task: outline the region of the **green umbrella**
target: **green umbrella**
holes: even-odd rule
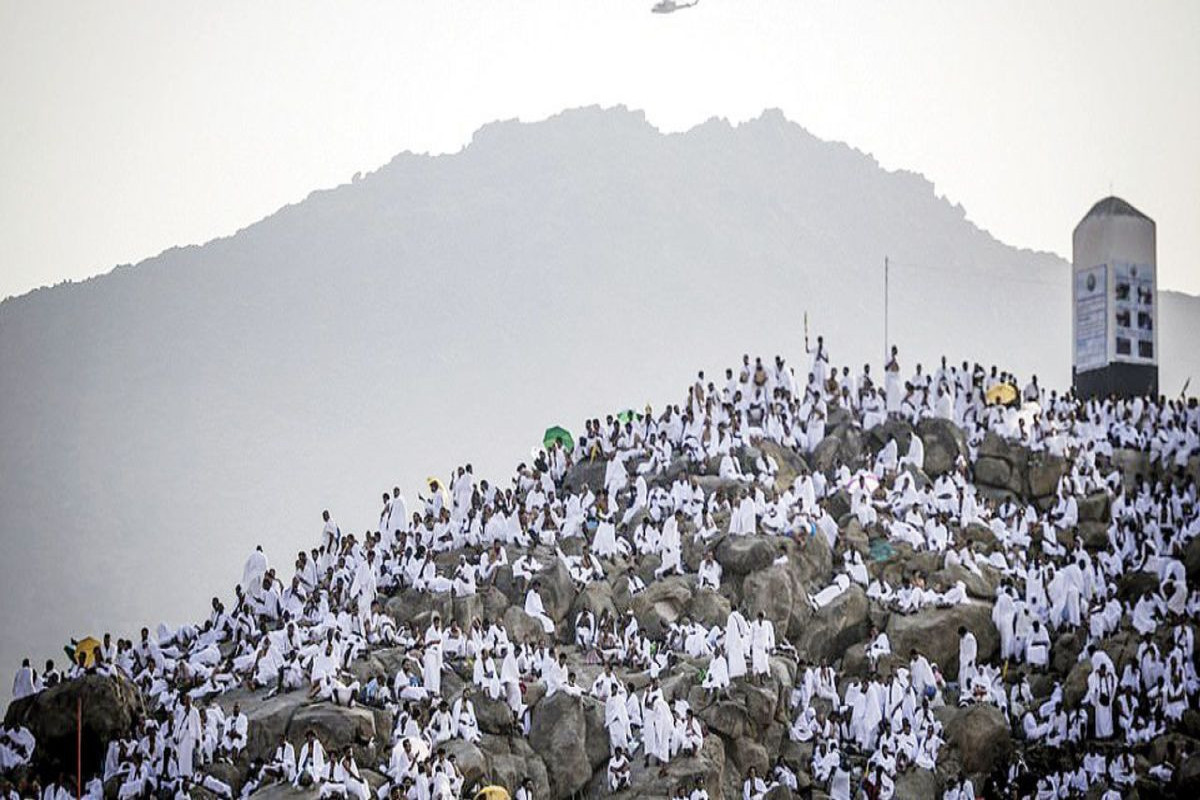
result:
[[[618,413],[617,418],[622,425],[629,422],[635,417],[635,413],[631,408]]]
[[[560,442],[567,451],[572,451],[574,447],[574,440],[570,432],[559,426],[555,426],[547,429],[544,434],[543,441],[544,447],[549,448],[556,442]]]

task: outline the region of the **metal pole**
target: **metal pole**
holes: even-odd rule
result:
[[[886,368],[890,354],[889,349],[889,259],[885,255],[885,292],[884,303],[885,307],[884,312],[884,363]]]
[[[77,800],[81,800],[82,796],[82,698],[80,695],[77,699]]]

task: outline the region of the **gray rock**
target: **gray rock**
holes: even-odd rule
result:
[[[865,462],[864,456],[866,451],[861,430],[851,425],[843,425],[836,428],[821,441],[811,454],[811,463],[814,470],[830,475],[841,464],[847,465],[852,471],[861,467]]]
[[[682,617],[692,597],[691,579],[680,576],[673,576],[650,583],[646,589],[632,598],[631,607],[641,627],[648,631],[651,636],[656,637],[661,636],[669,625]]]
[[[725,625],[732,610],[729,600],[717,592],[710,589],[698,589],[693,593],[687,608],[687,614],[692,620],[703,624],[708,627]]]
[[[459,769],[464,776],[465,786],[469,787],[483,780],[487,770],[487,761],[481,750],[476,745],[461,739],[453,739],[440,746],[445,748],[448,757],[453,756]]]
[[[1185,567],[1188,583],[1200,582],[1200,537],[1192,539],[1188,544],[1184,552],[1183,559]]]
[[[1147,478],[1151,477],[1151,468],[1148,451],[1121,448],[1117,448],[1113,450],[1112,461],[1113,465],[1121,471],[1123,484],[1126,489],[1131,489],[1135,486],[1139,477]]]
[[[747,773],[751,767],[755,767],[759,775],[769,775],[770,759],[767,750],[763,745],[746,737],[738,737],[731,742],[731,752],[733,763],[741,776]]]
[[[725,535],[716,547],[715,556],[725,572],[735,575],[744,575],[769,567],[776,557],[775,537],[759,535],[737,536]]]
[[[956,749],[963,768],[969,774],[988,775],[996,764],[1006,764],[1012,756],[1013,748],[1010,727],[1002,712],[991,704],[980,704],[961,709],[944,721],[947,742]]]
[[[550,796],[554,798],[567,797],[583,788],[591,779],[593,766],[587,744],[588,722],[586,718],[592,711],[591,706],[599,707],[599,703],[589,697],[573,697],[560,692],[539,702],[533,710],[528,744],[542,757],[547,769],[550,786]],[[601,720],[600,727],[603,731],[602,708],[600,708]]]
[[[1159,589],[1160,582],[1158,577],[1155,573],[1141,571],[1123,573],[1118,582],[1118,596],[1123,601],[1134,602],[1143,595],[1155,592]]]
[[[864,445],[869,453],[876,454],[892,439],[896,440],[899,454],[904,455],[908,450],[914,430],[912,424],[907,420],[893,418],[864,432],[862,437]]]
[[[813,663],[826,659],[834,660],[840,657],[845,650],[868,636],[870,625],[868,614],[869,606],[865,592],[859,585],[854,584],[829,604],[813,613],[794,644],[801,657]]]
[[[1028,460],[1028,490],[1027,495],[1030,499],[1045,498],[1055,495],[1060,480],[1067,470],[1067,463],[1062,457],[1043,452],[1035,455]]]
[[[576,595],[575,586],[565,566],[559,558],[554,557],[551,561],[535,578],[539,585],[539,590],[547,615],[556,622],[565,620]],[[520,599],[522,606],[524,598]]]
[[[503,617],[503,624],[511,641],[519,643],[531,643],[554,638],[545,632],[540,621],[526,614],[521,607],[515,605],[508,608]]]
[[[925,455],[923,470],[929,477],[934,479],[952,471],[956,460],[960,457],[966,460],[968,456],[966,437],[961,429],[949,420],[933,418],[925,418],[918,425],[916,431],[925,447]]]
[[[1012,471],[1010,464],[998,458],[982,456],[975,463],[975,479],[978,484],[1009,490]]]
[[[597,494],[603,489],[608,461],[602,458],[597,458],[593,460],[580,457],[580,461],[568,468],[563,479],[564,488],[568,491],[574,493],[580,492],[586,486]]]
[[[249,759],[260,758],[267,759],[287,733],[289,725],[298,708],[308,703],[307,691],[297,691],[280,694],[264,700],[265,691],[259,690],[251,693],[244,690],[237,690],[221,696],[219,702],[226,714],[230,713],[235,702],[239,703],[248,720],[246,754]]]
[[[1080,522],[1108,523],[1111,519],[1108,494],[1104,492],[1096,492],[1077,501]]]
[[[32,765],[39,775],[55,779],[60,772],[75,774],[78,721],[82,723],[82,763],[85,774],[97,772],[102,765],[107,746],[110,741],[132,735],[137,724],[145,716],[145,705],[140,691],[135,684],[122,678],[88,675],[76,680],[64,681],[49,689],[11,703],[3,720],[6,728],[27,727],[36,739]]]
[[[766,619],[774,623],[777,634],[781,636],[787,631],[792,612],[793,598],[792,587],[793,583],[785,568],[781,566],[773,566],[767,569],[757,571],[748,575],[743,583],[743,604],[747,612],[748,619],[754,620],[759,612],[764,613]]]
[[[814,535],[806,535],[796,538],[778,538],[776,544],[787,557],[786,569],[797,584],[797,589],[808,591],[818,590],[828,584],[832,577],[833,554],[827,539],[822,533]]]
[[[288,726],[287,737],[299,751],[308,730],[313,730],[327,751],[353,749],[357,760],[364,763],[373,763],[374,759],[362,757],[363,750],[371,746],[376,736],[375,717],[371,709],[361,706],[349,708],[322,702],[302,706],[295,711]]]
[[[922,769],[911,769],[898,776],[895,782],[894,800],[926,800],[942,796],[942,785],[936,772]]]
[[[912,615],[892,614],[889,619],[887,630],[893,652],[905,658],[914,647],[940,666],[948,682],[956,680],[958,671],[959,627],[964,626],[976,636],[979,662],[990,661],[998,651],[999,638],[991,619],[991,604],[975,600],[947,608],[926,608]]]
[[[275,783],[262,787],[250,796],[256,800],[316,800],[319,796],[319,790],[315,787],[302,788],[294,787],[289,783]]]

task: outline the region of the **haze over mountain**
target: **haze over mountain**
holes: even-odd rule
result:
[[[404,154],[359,181],[317,193],[225,239],[183,248],[78,284],[61,285],[0,303],[0,578],[0,662],[6,675],[24,656],[53,657],[69,634],[132,634],[143,622],[198,620],[214,592],[228,598],[245,556],[259,542],[286,574],[297,550],[315,544],[324,507],[349,531],[374,526],[380,493],[398,483],[411,501],[423,479],[470,460],[482,477],[506,477],[552,423],[577,429],[585,416],[674,401],[695,370],[733,364],[743,354],[782,354],[802,366],[804,312],[812,335],[825,334],[835,364],[882,366],[883,257],[891,258],[891,333],[906,368],[916,359],[932,368],[939,354],[1036,373],[1052,388],[1069,384],[1069,268],[1059,256],[1010,248],[974,226],[917,174],[883,171],[873,159],[844,145],[819,141],[775,111],[735,128],[714,120],[681,134],[661,135],[638,112],[587,107],[534,124],[502,122],[483,127],[461,153],[438,157]],[[1175,393],[1200,364],[1200,298],[1162,292],[1160,339],[1163,390]]]

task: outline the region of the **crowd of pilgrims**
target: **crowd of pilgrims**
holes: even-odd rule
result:
[[[743,800],[757,800],[779,783],[795,787],[799,765],[835,799],[890,797],[902,772],[935,769],[946,741],[934,710],[947,702],[994,704],[1008,717],[1017,738],[1061,754],[1057,768],[1034,774],[1019,756],[992,787],[1012,796],[1069,797],[1101,784],[1106,798],[1119,797],[1139,778],[1168,782],[1183,753],[1173,753],[1140,776],[1130,751],[1167,731],[1196,700],[1194,629],[1200,593],[1188,590],[1180,553],[1198,531],[1197,488],[1180,470],[1200,447],[1200,413],[1194,403],[1145,399],[1086,401],[1026,383],[1019,404],[988,405],[986,392],[1014,376],[965,364],[902,376],[894,347],[879,384],[869,370],[833,369],[821,340],[804,381],[783,362],[747,358],[715,382],[700,374],[681,405],[622,419],[590,420],[572,452],[556,443],[519,470],[506,488],[478,480],[467,465],[410,507],[398,489],[385,493],[377,531],[345,534],[326,511],[320,546],[298,555],[290,578],[273,568],[260,548],[250,555],[231,606],[214,597],[209,617],[200,625],[142,630],[135,642],[104,637],[93,666],[39,673],[24,663],[13,686],[17,698],[86,672],[120,673],[140,686],[152,711],[133,739],[111,742],[103,768],[84,791],[99,800],[103,783],[117,779],[121,800],[152,794],[186,797],[195,785],[229,798],[232,788],[201,769],[211,761],[243,758],[249,724],[238,705],[226,714],[214,700],[229,689],[250,686],[269,693],[304,690],[316,701],[394,710],[393,747],[383,764],[358,765],[351,750],[332,751],[309,730],[301,746],[281,740],[270,759],[253,762],[241,796],[276,781],[320,788],[320,796],[454,798],[472,790],[443,746],[452,739],[480,740],[473,696],[507,703],[518,731],[530,728],[522,686],[543,681],[546,693],[589,694],[602,702],[611,745],[606,778],[613,791],[629,786],[636,760],[652,768],[698,753],[709,733],[685,699],[667,697],[659,682],[679,655],[707,661],[702,686],[709,696],[726,695],[735,682],[764,680],[772,657],[797,660],[789,737],[813,744],[811,764],[789,765],[780,759],[767,774],[744,775]],[[641,556],[658,555],[657,576],[683,574],[682,533],[824,537],[836,547],[840,529],[821,501],[842,488],[860,525],[977,573],[987,567],[1001,574],[992,614],[1002,653],[989,664],[978,659],[975,631],[960,629],[958,675],[945,675],[917,649],[898,655],[906,665],[862,680],[843,677],[833,663],[808,663],[760,613],[750,620],[735,607],[723,628],[681,619],[657,640],[639,628],[637,619],[581,612],[559,642],[537,578],[548,557],[561,559],[578,589],[594,580],[627,581],[631,595],[646,589],[635,568]],[[776,489],[777,462],[761,450],[748,469],[738,448],[769,440],[808,455],[825,438],[827,418],[839,407],[867,429],[891,419],[945,418],[964,428],[972,453],[988,431],[1068,459],[1050,509],[977,495],[966,460],[928,484],[916,481],[908,465],[923,466],[925,445],[915,434],[902,453],[894,438],[857,471],[840,464],[829,474],[802,471],[790,485]],[[525,594],[524,609],[546,633],[540,641],[513,641],[500,621],[476,618],[464,629],[435,617],[424,631],[395,622],[382,603],[403,588],[468,597],[490,582],[506,563]],[[860,553],[845,547],[834,580],[807,597],[819,609],[856,583],[895,614],[968,601],[964,586],[933,592],[919,576],[896,587],[870,575]],[[1067,631],[1082,631],[1090,674],[1083,704],[1068,709],[1058,683],[1049,697],[1035,698],[1029,677],[1047,669],[1052,639]],[[1097,492],[1110,494],[1112,517],[1105,549],[1063,546],[1057,533],[1078,523],[1078,499]],[[1126,488],[1107,458],[1116,447],[1146,450],[1162,479]],[[350,663],[382,646],[408,653],[391,680],[354,681]],[[577,460],[606,461],[603,489],[564,490],[563,476]],[[1117,598],[1116,578],[1133,569],[1157,574],[1161,585],[1131,605]],[[35,744],[24,729],[0,734],[0,768],[27,762]],[[1103,642],[1130,625],[1140,638],[1136,656],[1119,671]],[[450,702],[442,694],[442,672],[456,662],[471,674],[473,688]],[[973,549],[959,532],[973,522],[990,528],[1000,546],[989,554]],[[604,665],[595,681],[582,686],[568,663],[568,650]],[[723,569],[709,551],[695,574],[696,585],[720,589]],[[892,651],[886,633],[872,630],[866,653],[872,665]],[[961,774],[950,780],[944,797],[960,800],[982,791]],[[44,800],[66,800],[74,784],[63,778],[40,788]],[[703,780],[686,779],[674,795],[700,800],[708,796]],[[706,493],[694,477],[715,464],[723,488]],[[693,466],[672,483],[654,479],[682,457]],[[387,782],[372,792],[359,767],[377,769]],[[438,568],[436,555],[460,550],[454,569]],[[532,782],[507,787],[518,800],[532,800]],[[581,536],[580,555],[567,556],[559,544]],[[617,674],[647,673],[639,690]],[[28,791],[9,785],[9,797],[37,795]]]

